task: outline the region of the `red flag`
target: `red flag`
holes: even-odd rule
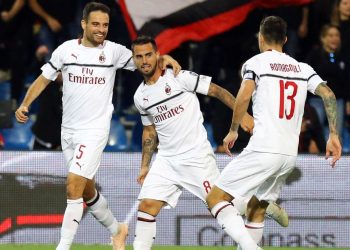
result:
[[[217,0],[213,1],[203,0],[172,1],[160,0],[119,0],[120,5],[122,10],[132,39],[136,38],[137,34],[148,35],[155,38],[161,53],[167,53],[187,41],[202,41],[210,37],[226,31],[242,23],[251,11],[257,8],[274,8],[289,5],[302,5],[310,3],[313,0]]]

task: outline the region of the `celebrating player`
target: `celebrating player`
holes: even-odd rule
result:
[[[140,203],[138,209],[134,246],[134,250],[147,250],[151,249],[156,233],[156,217],[163,206],[175,207],[184,187],[204,202],[205,198],[211,187],[219,175],[215,157],[211,146],[207,138],[207,134],[203,124],[203,118],[196,92],[202,94],[217,98],[227,106],[233,108],[235,98],[226,90],[211,82],[211,77],[201,75],[188,71],[181,71],[176,78],[171,70],[161,70],[157,65],[159,54],[155,40],[149,37],[140,36],[132,44],[133,58],[138,69],[145,79],[138,88],[134,96],[135,104],[141,115],[143,125],[142,146],[142,156],[141,169],[137,181],[143,185],[139,195]],[[249,131],[253,128],[252,117],[246,113],[241,124],[244,130]],[[150,168],[152,156],[158,146],[158,152],[155,160]],[[274,209],[277,217],[284,213],[284,209]],[[270,205],[276,208],[276,203]]]
[[[61,134],[62,148],[66,164],[69,168],[67,179],[67,205],[64,215],[61,232],[61,238],[56,250],[69,250],[72,243],[83,213],[83,201],[85,201],[92,215],[104,226],[109,230],[112,236],[114,250],[125,250],[125,241],[128,229],[126,224],[118,223],[107,205],[106,199],[96,190],[94,177],[100,164],[102,152],[107,143],[113,107],[112,101],[113,87],[115,80],[116,69],[135,70],[135,65],[131,59],[132,55],[131,51],[123,46],[105,39],[108,31],[110,10],[105,4],[90,2],[85,6],[81,23],[83,30],[83,38],[68,41],[59,46],[52,54],[50,61],[42,67],[42,73],[31,85],[22,103],[16,112],[17,121],[23,123],[28,120],[27,112],[30,105],[51,81],[55,80],[58,74],[62,71],[63,83],[63,114]],[[165,56],[160,59],[162,64],[171,64],[177,73],[181,67],[169,56]]]
[[[286,33],[287,25],[281,17],[271,16],[262,20],[259,33],[259,46],[261,53],[248,60],[242,67],[242,74],[243,80],[235,103],[230,131],[224,139],[224,145],[228,155],[238,136],[237,131],[252,96],[253,102],[254,132],[247,146],[242,153],[227,165],[208,195],[206,200],[212,214],[218,221],[220,225],[240,246],[244,250],[253,250],[260,249],[257,244],[262,238],[265,210],[268,203],[277,199],[284,181],[295,166],[298,146],[298,142],[307,91],[320,96],[324,103],[328,119],[330,133],[326,148],[326,158],[332,156],[331,164],[333,168],[341,155],[341,148],[336,127],[336,100],[333,93],[326,84],[309,65],[299,62],[282,52],[283,46],[287,40]],[[236,208],[231,203],[231,199],[251,199],[248,204],[248,220],[252,225],[246,227]]]

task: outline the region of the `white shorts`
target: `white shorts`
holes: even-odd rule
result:
[[[210,190],[214,182],[219,176],[220,173],[218,168],[217,168],[215,156],[213,154],[209,154],[205,157],[199,158],[192,158],[184,160],[178,160],[173,158],[157,156],[151,167],[149,172],[146,177],[140,192],[138,199],[152,199],[166,202],[171,207],[175,207],[182,192],[183,188],[184,188],[205,202],[206,196]]]
[[[62,132],[61,135],[62,150],[63,152],[66,165],[69,169],[69,172],[85,177],[89,179],[93,179],[97,171],[101,161],[102,153],[107,143],[108,139],[108,133],[99,131],[97,132],[93,131],[85,132],[72,132]]]
[[[279,154],[260,152],[245,150],[240,154],[225,167],[215,185],[237,199],[243,200],[247,202],[254,194],[259,200],[276,201],[280,193],[282,186],[288,176],[294,168],[296,163],[296,156],[291,156]]]

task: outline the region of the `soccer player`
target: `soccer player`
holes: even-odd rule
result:
[[[68,250],[71,246],[83,213],[83,201],[85,201],[91,214],[104,226],[111,232],[114,250],[120,250],[125,249],[125,241],[128,229],[126,224],[118,223],[107,205],[106,199],[96,190],[94,177],[99,167],[103,150],[107,142],[113,108],[112,99],[116,70],[121,69],[134,70],[135,67],[130,50],[119,44],[105,40],[108,30],[110,10],[105,4],[90,2],[85,6],[81,23],[83,30],[83,38],[68,41],[59,46],[52,54],[50,61],[42,67],[42,73],[31,85],[22,103],[15,113],[18,122],[25,123],[28,119],[27,114],[30,105],[47,86],[50,82],[55,80],[58,74],[62,71],[63,83],[63,107],[62,130],[61,134],[62,148],[66,164],[69,168],[67,179],[67,205],[64,215],[61,232],[61,238],[56,250]],[[160,58],[160,64],[171,64],[176,72],[180,70],[178,63],[168,56]]]
[[[141,200],[138,208],[136,228],[134,243],[134,250],[146,250],[151,249],[156,233],[156,217],[163,206],[175,207],[183,189],[183,187],[205,202],[205,198],[211,187],[219,175],[215,157],[211,146],[207,138],[207,134],[203,124],[203,118],[196,93],[202,94],[217,98],[229,107],[233,107],[235,99],[228,91],[211,82],[211,77],[206,76],[182,70],[176,78],[171,69],[161,70],[157,65],[159,54],[155,40],[145,36],[139,36],[132,44],[133,58],[138,69],[145,79],[138,88],[134,96],[135,105],[140,112],[143,125],[142,146],[142,156],[141,169],[137,180],[142,186],[138,199]],[[252,117],[246,114],[241,123],[242,129],[249,131],[253,128]],[[276,208],[276,204],[271,205],[277,210],[275,218],[284,213],[283,209]],[[157,156],[150,169],[152,156],[158,146],[158,152]]]
[[[281,17],[270,16],[263,19],[260,25],[258,42],[261,53],[248,60],[242,67],[242,83],[236,99],[231,126],[229,132],[223,141],[227,153],[231,154],[229,150],[238,138],[237,129],[246,111],[251,98],[253,97],[254,132],[246,148],[233,160],[224,169],[208,195],[206,200],[212,214],[216,218],[220,225],[240,246],[244,250],[253,250],[260,249],[257,244],[262,238],[265,210],[268,203],[277,199],[284,181],[295,166],[298,146],[298,142],[307,91],[320,96],[324,102],[329,124],[329,139],[326,146],[326,158],[332,156],[330,163],[333,168],[341,155],[341,147],[336,127],[336,99],[333,93],[326,84],[309,65],[299,62],[282,52],[283,46],[287,40],[286,33],[287,24]],[[246,227],[236,208],[231,203],[231,199],[250,199],[248,206],[248,221],[252,225]]]

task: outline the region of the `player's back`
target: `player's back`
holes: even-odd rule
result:
[[[256,85],[256,90],[253,94],[253,113],[255,125],[254,132],[248,145],[247,148],[256,151],[278,153],[290,155],[296,155],[298,146],[300,130],[306,97],[308,88],[312,93],[316,85],[321,81],[318,75],[315,82],[309,81],[315,73],[310,66],[299,62],[286,54],[275,51],[267,51],[252,58],[245,63],[242,69],[242,74],[252,74]]]

